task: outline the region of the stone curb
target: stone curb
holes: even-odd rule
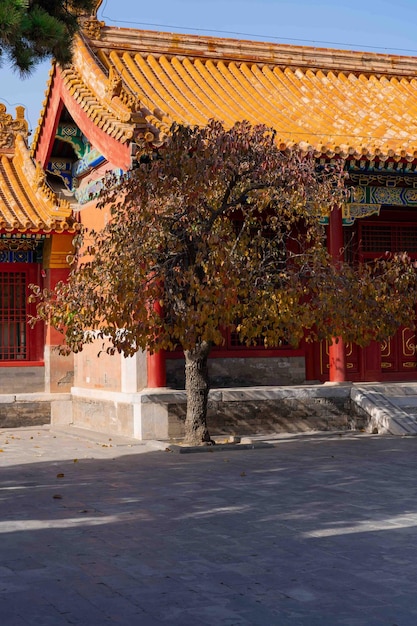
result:
[[[52,434],[56,433],[97,443],[104,443],[113,447],[139,447],[146,448],[150,451],[158,451],[171,452],[176,454],[199,453],[227,452],[241,450],[246,450],[271,448],[275,447],[275,444],[267,441],[253,441],[248,438],[246,438],[240,442],[230,443],[222,443],[216,442],[216,445],[204,446],[183,446],[179,444],[173,444],[167,441],[153,440],[149,440],[143,441],[122,436],[116,436],[81,428],[68,426],[69,427],[56,427],[48,428]]]
[[[74,438],[78,438],[97,443],[101,443],[110,444],[114,447],[130,447],[134,446],[141,447],[146,447],[149,442],[136,439],[127,436],[119,435],[115,435],[111,433],[106,433],[70,426],[65,427],[53,426],[49,428],[49,429],[52,434],[62,434]]]
[[[227,452],[260,449],[270,449],[275,447],[274,443],[270,443],[263,441],[258,441],[260,442],[229,444],[221,444],[202,446],[184,446],[173,444],[175,445],[166,445],[165,450],[168,452],[179,454],[202,453]]]

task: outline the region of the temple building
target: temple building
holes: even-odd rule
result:
[[[0,103],[0,374],[0,393],[69,391],[73,372],[72,364],[50,352],[51,341],[56,342],[53,329],[46,331],[40,323],[32,330],[28,323],[29,316],[35,313],[34,306],[28,302],[30,284],[51,286],[68,275],[67,257],[72,250],[72,240],[79,227],[71,206],[64,194],[57,195],[46,181],[46,175],[41,166],[32,160],[26,141],[28,133],[23,107],[17,107],[15,119]]]
[[[1,148],[0,240],[2,296],[0,367],[31,370],[42,365],[47,391],[69,391],[74,423],[84,424],[145,438],[157,435],[149,390],[161,387],[182,388],[183,380],[181,353],[143,354],[127,359],[119,356],[97,356],[95,346],[87,346],[83,352],[62,362],[55,356],[51,374],[51,355],[60,338],[52,330],[28,330],[24,323],[23,285],[37,280],[51,286],[68,271],[66,259],[77,224],[98,225],[109,217],[95,205],[106,171],[126,171],[135,165],[138,141],[144,139],[156,148],[162,146],[172,123],[204,125],[213,117],[230,127],[239,119],[274,127],[279,145],[312,152],[321,165],[343,158],[353,191],[349,203],[332,211],[327,220],[329,249],[336,256],[342,248],[349,259],[372,259],[387,251],[405,251],[417,259],[417,57],[297,46],[109,27],[94,16],[84,19],[82,33],[76,42],[73,63],[69,68],[52,67],[43,108],[29,155],[25,142],[25,123],[19,111],[16,123],[19,127],[8,148]],[[349,381],[416,380],[417,355],[414,331],[402,327],[391,340],[364,348],[340,344],[271,348],[242,346],[233,332],[226,337],[225,345],[214,349],[209,360],[213,387],[297,384],[312,381],[338,380],[334,363],[345,363],[343,378]],[[3,293],[14,297],[13,307]]]

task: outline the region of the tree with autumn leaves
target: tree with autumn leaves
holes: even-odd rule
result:
[[[247,345],[262,339],[265,346],[277,346],[286,341],[295,346],[303,339],[312,340],[337,337],[362,344],[391,336],[399,325],[412,320],[417,291],[414,267],[407,255],[381,259],[371,265],[334,264],[326,249],[325,232],[319,218],[346,199],[343,165],[318,168],[314,156],[294,150],[280,150],[273,130],[241,122],[226,131],[220,123],[212,120],[205,128],[174,125],[164,146],[157,151],[143,143],[137,167],[121,178],[108,178],[98,205],[111,208],[111,220],[98,233],[86,230],[77,238],[74,264],[68,282],[59,284],[52,292],[35,289],[34,296],[38,301],[38,317],[63,332],[63,351],[82,351],[84,344],[99,340],[107,351],[132,355],[138,350],[172,350],[181,345],[185,358],[187,405],[185,442],[196,445],[211,442],[206,420],[209,385],[207,362],[211,346],[224,343],[224,330],[234,330]]]

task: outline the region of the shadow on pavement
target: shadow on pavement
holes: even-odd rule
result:
[[[134,453],[79,444],[85,457],[43,460],[42,456],[29,463],[28,450],[37,451],[35,439],[13,443],[13,456],[0,457],[0,595],[2,622],[6,626],[61,624],[185,625],[240,624],[330,626],[339,624],[405,626],[417,623],[415,584],[417,570],[416,438],[320,438],[284,440],[271,449],[247,450],[239,454],[176,455],[169,452]],[[51,443],[67,457],[74,444],[63,438]],[[43,436],[39,450],[47,455],[48,435]]]

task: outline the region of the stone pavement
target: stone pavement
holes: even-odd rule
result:
[[[376,436],[350,433],[276,437],[269,448],[223,450],[220,446],[204,454],[180,454],[152,449],[151,445],[89,433],[88,437],[40,427],[0,431],[0,626],[102,626],[107,624],[154,626],[166,624],[177,626],[413,626],[417,625],[417,437]]]

